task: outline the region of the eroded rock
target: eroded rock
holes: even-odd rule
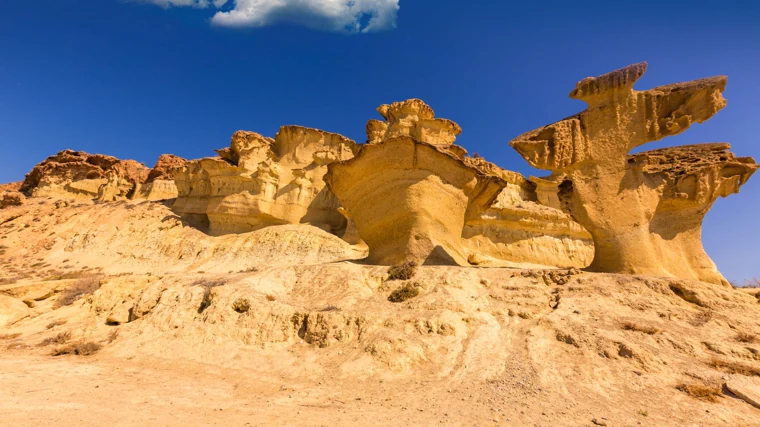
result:
[[[33,168],[26,176],[20,191],[29,196],[36,197],[97,198],[125,198],[129,197],[137,184],[144,182],[149,173],[149,169],[142,164],[132,160],[121,160],[114,157],[98,154],[94,155],[79,151],[65,150],[48,158]],[[108,188],[100,190],[106,184]]]
[[[594,249],[590,234],[568,214],[561,210],[558,201],[542,199],[542,194],[533,177],[529,180],[518,173],[502,169],[480,158],[468,157],[464,160],[503,178],[507,183],[493,204],[479,215],[467,221],[463,233],[467,247],[471,251],[470,264],[485,265],[572,267],[585,267],[593,260]]]
[[[368,262],[389,265],[411,260],[421,263],[467,265],[468,256],[462,241],[462,232],[466,220],[475,217],[490,206],[507,183],[499,177],[489,174],[463,161],[464,149],[458,149],[452,144],[459,127],[449,121],[434,118],[432,110],[420,100],[411,100],[382,106],[378,110],[387,119],[386,123],[371,121],[367,128],[369,141],[353,159],[330,164],[324,179],[353,219],[362,239],[369,247]]]
[[[189,162],[185,159],[171,154],[163,154],[159,158],[144,183],[139,184],[135,192],[135,198],[149,200],[164,200],[173,199],[178,196],[178,190],[174,181],[173,174],[173,170],[184,167]]]
[[[553,175],[542,184],[541,196],[549,204],[558,204],[594,236],[595,256],[589,268],[596,271],[690,278],[716,283],[728,284],[701,247],[701,225],[704,215],[718,196],[726,196],[737,191],[758,167],[751,158],[735,158],[728,150],[728,144],[680,147],[626,156],[630,150],[646,143],[683,132],[693,124],[706,121],[727,104],[722,95],[726,82],[726,77],[716,77],[664,86],[645,91],[635,91],[632,84],[645,73],[647,63],[639,63],[596,78],[588,78],[578,83],[570,97],[588,102],[588,109],[579,114],[520,136],[510,143],[532,166],[553,171]],[[551,190],[556,185],[556,200]]]
[[[306,223],[340,235],[345,228],[346,220],[338,211],[338,202],[326,188],[322,179],[329,163],[352,158],[358,147],[353,141],[338,134],[297,126],[286,126],[281,128],[274,140],[253,132],[239,131],[234,134],[229,148],[217,151],[221,157],[195,160],[175,172],[174,176],[179,193],[173,210],[201,226],[206,226],[213,235],[248,232],[272,225]]]

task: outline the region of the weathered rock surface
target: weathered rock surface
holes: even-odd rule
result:
[[[507,184],[491,207],[466,223],[463,233],[466,245],[470,251],[470,264],[511,266],[587,267],[593,258],[593,244],[590,234],[568,214],[561,211],[558,203],[542,200],[532,177],[528,180],[518,173],[502,169],[497,166],[478,157],[466,157],[465,162],[502,178]]]
[[[376,110],[384,117],[385,121],[371,120],[367,123],[368,144],[382,143],[384,140],[402,136],[410,137],[418,141],[441,147],[449,147],[455,142],[456,138],[461,132],[459,125],[448,119],[435,118],[432,108],[419,99],[411,99],[405,101],[382,105]]]
[[[760,409],[760,380],[739,375],[735,375],[726,382],[726,388],[732,393],[739,398],[758,409]]]
[[[590,107],[580,114],[522,135],[510,143],[531,165],[555,172],[542,184],[541,197],[549,203],[558,203],[594,237],[595,257],[589,268],[596,271],[690,278],[715,283],[727,283],[703,250],[700,237],[702,219],[716,198],[735,193],[758,167],[751,158],[735,158],[728,150],[728,144],[682,147],[655,151],[627,157],[630,150],[643,144],[683,132],[693,124],[704,122],[727,104],[722,95],[726,82],[726,77],[717,77],[659,87],[642,92],[633,90],[633,84],[646,71],[646,63],[639,63],[596,78],[588,78],[578,83],[570,97],[586,101]],[[558,190],[557,199],[550,192],[554,185]]]
[[[0,327],[8,326],[30,315],[30,311],[28,306],[20,300],[6,295],[0,294]]]
[[[188,424],[238,424],[254,418],[280,425],[298,425],[305,420],[341,417],[333,424],[350,425],[372,413],[382,425],[493,424],[493,418],[517,425],[587,425],[593,417],[610,425],[757,425],[758,409],[727,393],[715,402],[702,401],[680,390],[680,384],[719,388],[727,378],[758,371],[760,347],[748,337],[760,335],[760,303],[753,293],[698,281],[585,272],[574,269],[523,269],[420,266],[409,281],[388,280],[389,268],[349,261],[366,256],[334,235],[304,224],[275,226],[243,234],[209,236],[185,224],[165,203],[142,201],[105,202],[40,200],[0,211],[0,301],[10,297],[19,312],[10,325],[0,326],[0,407],[5,425],[26,425],[31,420],[72,420],[85,425],[109,425],[115,414],[143,424],[173,425],[183,411]],[[103,346],[95,356],[49,356],[58,345],[40,345],[70,332],[70,343],[91,342]],[[97,277],[97,286],[67,305],[60,305],[82,281]],[[400,303],[389,302],[390,294],[413,283],[419,295]],[[146,402],[134,416],[134,401]],[[153,406],[157,394],[169,400]],[[98,410],[105,399],[110,403],[106,411]],[[199,386],[208,396],[197,400]],[[736,388],[748,397],[747,387]]]
[[[591,235],[569,215],[558,209],[542,205],[538,202],[529,181],[518,175],[511,180],[507,178],[508,185],[499,195],[493,205],[475,218],[468,220],[464,229],[463,236],[472,254],[482,261],[470,263],[481,265],[493,265],[575,267],[581,268],[588,266],[593,258],[594,250]]]
[[[2,184],[0,184],[0,194],[7,192],[19,191],[23,183],[23,181],[18,181],[20,182],[14,182]]]
[[[159,158],[144,183],[138,184],[135,193],[134,199],[156,200],[164,200],[173,199],[178,196],[178,191],[173,176],[173,170],[184,167],[189,162],[185,159],[171,154],[163,154]]]
[[[33,168],[31,172],[27,175],[19,191],[33,197],[39,197],[98,198],[105,200],[131,197],[137,184],[144,182],[149,173],[149,169],[142,164],[132,160],[121,160],[114,157],[98,154],[92,155],[84,152],[69,150],[64,150],[55,155],[48,158]],[[101,190],[101,186],[107,187]]]
[[[207,226],[210,233],[216,235],[247,232],[272,225],[306,223],[340,235],[346,226],[346,220],[338,211],[338,202],[326,188],[322,179],[330,162],[352,158],[358,147],[353,141],[338,134],[297,126],[286,126],[281,128],[274,140],[253,132],[239,131],[234,134],[229,148],[218,151],[220,157],[195,160],[175,172],[174,176],[179,194],[173,210],[202,228]]]
[[[386,123],[372,121],[366,126],[369,140],[353,159],[330,164],[324,179],[352,218],[362,239],[369,247],[368,262],[389,265],[411,260],[421,263],[467,265],[468,256],[462,241],[462,232],[466,220],[475,217],[490,206],[507,183],[503,180],[463,161],[464,149],[451,148],[459,127],[448,120],[434,118],[432,109],[417,99],[379,107],[378,111],[387,119]]]
[[[173,155],[162,155],[152,170],[140,163],[133,160],[121,160],[115,157],[99,154],[89,154],[81,151],[65,150],[48,158],[33,168],[18,190],[31,197],[54,197],[88,199],[94,199],[105,202],[128,199],[138,199],[159,200],[176,198],[177,192],[170,170],[186,163],[186,160]]]

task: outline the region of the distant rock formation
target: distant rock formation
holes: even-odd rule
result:
[[[727,283],[703,249],[701,241],[701,225],[703,217],[716,198],[737,192],[758,167],[751,158],[736,158],[728,150],[729,144],[712,144],[664,149],[627,156],[630,150],[646,143],[683,132],[693,124],[706,121],[727,104],[722,95],[726,82],[726,77],[716,77],[664,86],[641,92],[633,90],[633,84],[646,72],[646,63],[638,63],[596,78],[587,78],[578,83],[569,97],[585,101],[589,107],[582,113],[519,136],[510,143],[533,167],[554,171],[552,176],[540,183],[539,196],[550,204],[558,204],[594,236],[595,255],[589,269],[595,271],[689,278],[715,283]]]
[[[20,191],[31,197],[54,197],[93,198],[127,198],[131,196],[137,183],[145,182],[150,170],[142,164],[132,160],[121,160],[114,157],[98,154],[94,155],[79,151],[65,150],[48,158],[33,168],[31,172],[27,174]],[[108,185],[107,189],[100,191],[103,185]]]
[[[220,157],[194,160],[175,171],[174,177],[179,193],[173,209],[191,222],[215,235],[248,232],[272,225],[306,223],[339,235],[346,229],[346,219],[338,211],[339,205],[334,196],[326,189],[322,179],[330,162],[352,158],[357,150],[355,142],[341,135],[299,126],[283,126],[274,139],[253,132],[239,131],[234,134],[229,148],[218,150]]]
[[[176,188],[170,178],[170,169],[182,164],[185,160],[172,155],[162,155],[153,170],[134,160],[121,160],[115,157],[70,150],[64,150],[36,165],[26,177],[19,191],[30,197],[54,197],[96,199],[103,202],[128,199],[142,199],[157,200],[174,198],[177,194]]]

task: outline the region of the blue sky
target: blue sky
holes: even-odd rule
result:
[[[137,159],[151,166],[162,152],[193,158],[215,154],[211,149],[226,146],[233,131],[244,128],[273,136],[280,125],[297,124],[333,131],[363,142],[366,119],[378,118],[375,108],[380,104],[418,96],[430,104],[439,116],[457,121],[464,129],[458,143],[505,168],[528,174],[536,174],[508,145],[510,138],[580,111],[586,106],[567,97],[577,81],[641,61],[649,61],[649,72],[638,82],[637,89],[721,74],[728,75],[728,107],[708,122],[643,149],[703,142],[731,141],[736,155],[760,157],[760,100],[760,2],[736,1],[539,2],[419,0],[359,0],[347,9],[348,0],[285,0],[280,7],[266,6],[273,2],[193,0],[1,0],[0,17],[0,182],[16,181],[48,155],[67,148]],[[704,246],[728,279],[740,281],[760,274],[760,177],[755,177],[736,195],[718,201],[704,223]]]

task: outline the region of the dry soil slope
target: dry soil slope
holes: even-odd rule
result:
[[[162,204],[150,202],[68,206],[54,200],[0,211],[0,241],[5,284],[0,289],[0,307],[11,307],[14,313],[0,328],[0,382],[0,415],[13,425],[98,423],[171,425],[175,423],[341,425],[370,420],[388,425],[435,424],[589,425],[593,422],[610,425],[760,425],[760,410],[720,388],[734,377],[757,383],[760,375],[760,344],[751,338],[760,335],[760,304],[754,293],[697,282],[559,270],[524,270],[491,268],[421,267],[410,280],[388,280],[387,268],[349,261],[362,255],[329,234],[307,226],[277,227],[239,236],[209,237],[185,225]],[[92,357],[48,356],[56,346],[38,344],[70,331],[70,342],[95,342],[104,347]],[[70,289],[97,280],[92,293],[57,309]],[[680,385],[705,387],[720,392],[711,403],[678,389]],[[389,303],[388,296],[403,285],[413,285],[420,294],[401,303]]]

